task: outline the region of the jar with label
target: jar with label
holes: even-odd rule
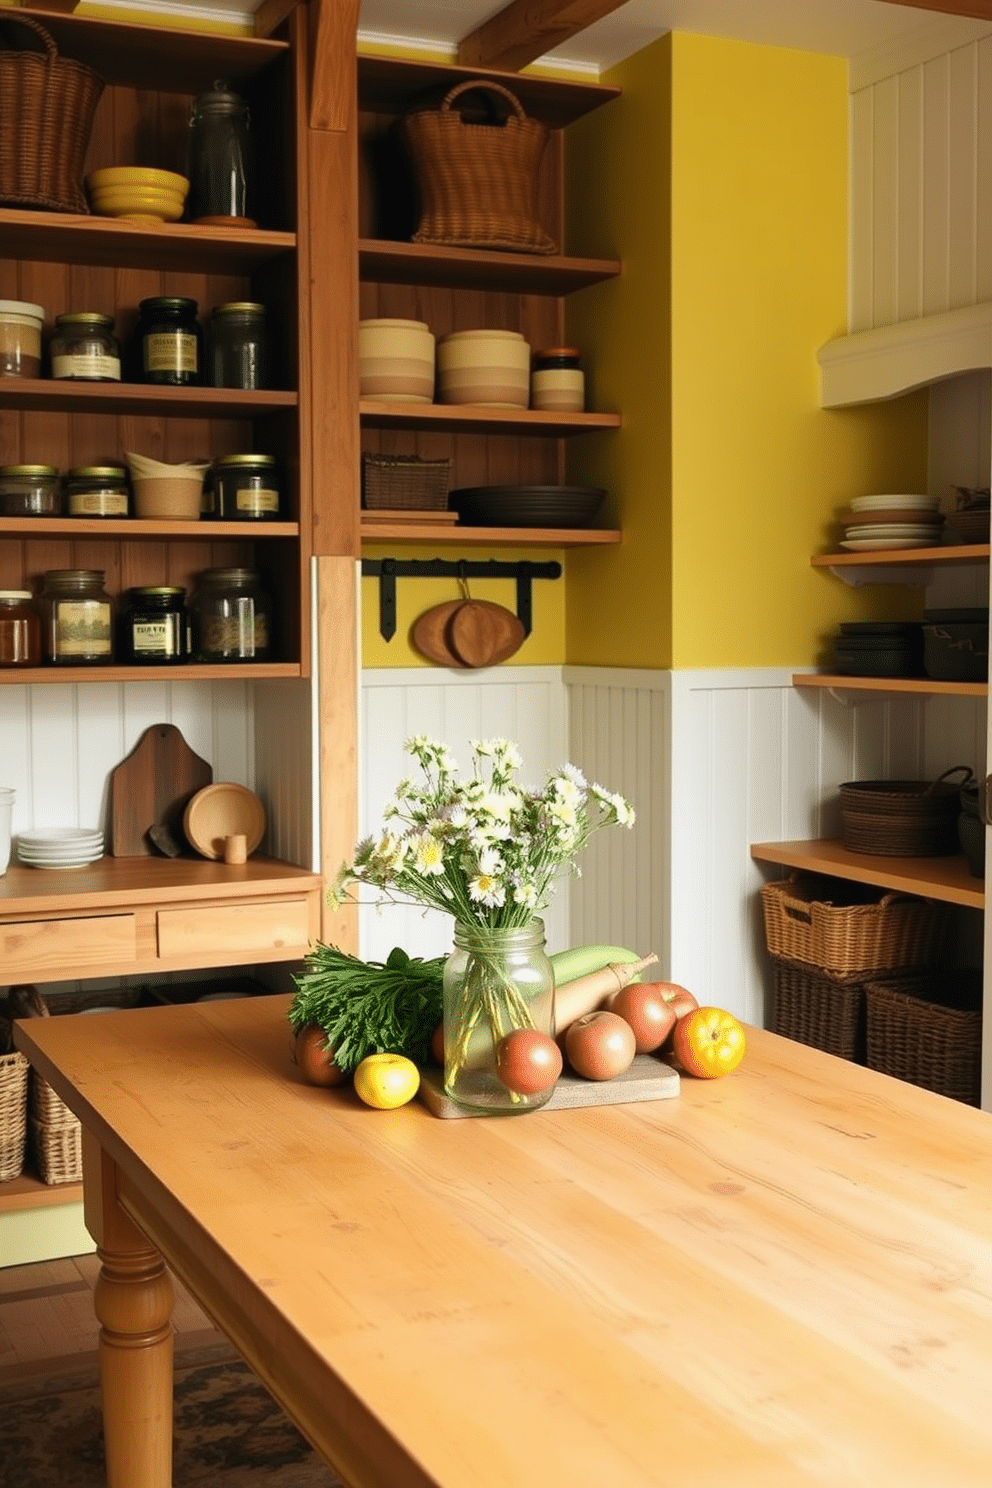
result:
[[[0,299],[0,377],[37,378],[41,377],[42,353],[42,330],[44,322],[44,308],[32,303]]]
[[[120,347],[113,333],[113,317],[108,315],[94,312],[75,312],[57,315],[50,350],[52,379],[91,381],[121,381]]]
[[[197,318],[197,300],[183,297],[158,296],[141,300],[139,304],[139,318],[135,334],[139,351],[138,368],[140,379],[147,383],[176,386],[195,386],[202,382],[202,333]]]
[[[113,660],[113,604],[104,587],[104,572],[100,570],[70,569],[46,571],[39,603],[42,622],[43,648],[46,660],[59,665],[107,664]]]
[[[61,495],[59,473],[55,467],[47,465],[11,465],[0,467],[0,516],[59,516],[61,509]]]
[[[122,662],[141,665],[178,664],[186,659],[187,626],[188,620],[185,605],[185,588],[177,586],[140,586],[127,591],[118,626],[118,656]]]
[[[190,623],[192,651],[195,659],[207,663],[256,662],[269,660],[272,653],[272,614],[270,597],[262,587],[258,574],[249,568],[215,568],[202,572],[190,601]]]
[[[208,380],[213,387],[260,389],[269,387],[268,354],[265,305],[253,302],[233,302],[217,306],[213,309],[209,329]]]
[[[264,454],[237,454],[220,457],[213,463],[211,472],[215,517],[220,520],[273,520],[279,518],[281,501],[280,485],[275,457]]]
[[[0,590],[0,667],[38,666],[41,661],[41,622],[30,591],[16,590]]]
[[[531,380],[531,405],[533,409],[555,412],[581,412],[585,405],[584,374],[580,365],[580,350],[571,347],[546,348],[535,353],[533,358]]]
[[[70,516],[93,518],[127,518],[130,510],[130,497],[126,467],[108,465],[71,468],[67,473],[65,487],[67,512]]]

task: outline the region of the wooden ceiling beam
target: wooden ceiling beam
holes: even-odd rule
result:
[[[511,0],[511,3],[463,39],[459,45],[457,61],[462,66],[517,71],[621,7],[625,0]]]
[[[885,3],[893,3],[920,9],[984,20],[992,20],[992,0],[885,0]]]

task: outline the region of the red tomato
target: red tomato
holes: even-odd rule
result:
[[[560,1049],[554,1039],[549,1035],[534,1029],[517,1029],[504,1036],[496,1046],[496,1071],[499,1079],[510,1090],[523,1095],[537,1094],[553,1086],[561,1072],[563,1063]]]
[[[348,1077],[335,1063],[333,1051],[327,1047],[327,1037],[324,1029],[316,1025],[309,1025],[300,1030],[296,1037],[293,1052],[294,1060],[306,1081],[313,1085],[331,1087],[343,1083]]]
[[[630,983],[615,994],[610,1003],[610,1010],[625,1020],[634,1032],[636,1053],[652,1052],[660,1047],[678,1019],[673,1004],[661,994],[666,983]]]
[[[601,1081],[611,1079],[625,1072],[632,1062],[636,1051],[636,1042],[633,1030],[625,1020],[615,1013],[607,1010],[598,1010],[584,1015],[572,1023],[566,1031],[566,1055],[575,1072],[587,1079]]]
[[[746,1046],[745,1031],[740,1022],[730,1013],[716,1007],[702,1007],[689,1012],[677,1022],[673,1037],[674,1052],[679,1063],[688,1074],[703,1078],[715,1078],[728,1074],[738,1067],[744,1057]]]

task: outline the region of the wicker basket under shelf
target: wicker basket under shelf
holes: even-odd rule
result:
[[[25,1152],[27,1123],[27,1099],[29,1064],[25,1057],[17,1051],[0,1056],[0,1183],[19,1177],[23,1169]]]
[[[450,481],[450,458],[426,460],[416,456],[392,456],[364,454],[362,460],[362,485],[363,505],[369,510],[446,510]]]
[[[864,1064],[866,1057],[866,995],[863,981],[839,980],[815,973],[811,968],[777,960],[774,964],[774,998],[767,1025],[771,1031],[855,1063]]]
[[[936,963],[947,927],[947,911],[944,905],[897,893],[882,893],[860,885],[793,876],[788,881],[767,883],[761,892],[768,952],[775,958],[804,965],[835,980],[846,977],[863,981],[872,973],[931,966]]]
[[[982,1023],[981,973],[956,972],[943,975],[915,975],[881,981],[870,981],[866,986],[867,1018],[867,1062],[871,1068],[976,1107],[980,1102]]]
[[[30,1120],[34,1161],[38,1175],[45,1184],[52,1185],[82,1181],[81,1126],[80,1121],[67,1112],[69,1119],[59,1125],[39,1121],[33,1114]]]

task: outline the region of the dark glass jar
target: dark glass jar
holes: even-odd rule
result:
[[[120,346],[113,332],[113,316],[95,312],[73,312],[56,316],[50,350],[51,374],[53,379],[105,382],[121,380]]]
[[[72,467],[67,473],[65,484],[66,508],[68,515],[77,517],[114,519],[128,517],[130,509],[130,495],[126,467],[108,466]]]
[[[267,661],[272,655],[272,614],[270,597],[262,587],[257,573],[247,568],[215,568],[202,572],[190,601],[190,626],[192,650],[196,660],[209,663],[228,663]]]
[[[281,492],[275,457],[264,454],[236,454],[217,458],[211,470],[215,517],[220,520],[277,520],[280,514]]]
[[[189,125],[188,175],[190,182],[187,210],[190,221],[226,222],[232,225],[255,225],[249,215],[252,190],[251,149],[248,106],[244,98],[229,89],[225,81],[217,80],[212,89],[198,96],[191,106]]]
[[[232,302],[214,307],[209,327],[208,382],[214,387],[261,389],[269,386],[268,353],[265,306],[254,302]]]
[[[30,591],[14,590],[0,590],[0,667],[37,666],[41,661],[41,622]]]
[[[61,492],[58,469],[48,465],[11,465],[0,467],[0,516],[57,516],[61,510]]]
[[[135,334],[138,348],[138,369],[140,380],[154,385],[191,386],[201,384],[203,360],[202,333],[197,317],[198,304],[195,300],[182,297],[159,296],[141,300],[139,306],[139,318]]]
[[[113,661],[113,604],[104,587],[104,572],[97,570],[48,570],[44,575],[44,586],[39,601],[42,623],[43,648],[46,660],[58,665],[81,665],[104,664]]]
[[[177,586],[143,586],[130,589],[125,597],[118,625],[118,652],[120,660],[126,663],[144,665],[165,665],[182,663],[186,659],[188,619],[185,604],[185,589]]]

